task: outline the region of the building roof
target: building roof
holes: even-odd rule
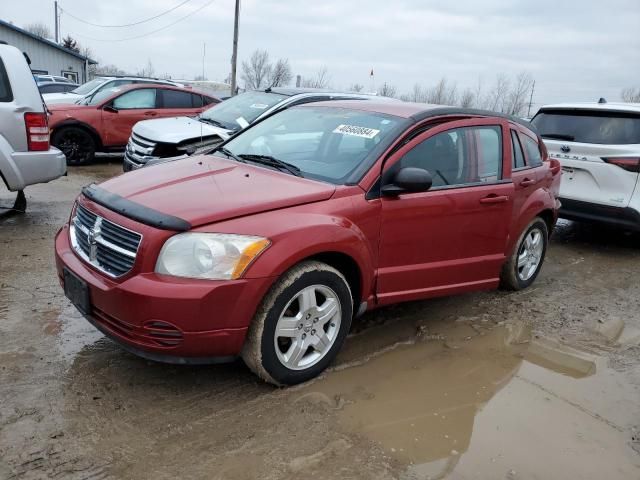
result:
[[[33,39],[41,42],[75,57],[87,61],[91,64],[98,64],[97,61],[83,55],[78,52],[72,50],[64,47],[50,40],[41,37],[16,26],[0,19],[0,25],[17,32],[32,38]]]

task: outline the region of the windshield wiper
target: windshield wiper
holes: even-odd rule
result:
[[[569,135],[564,134],[548,133],[544,133],[540,136],[544,138],[563,140],[570,141],[574,141],[576,137]]]
[[[288,172],[295,176],[303,177],[301,170],[296,166],[273,157],[268,155],[246,154],[239,154],[238,156],[244,159],[257,163],[265,165],[274,167]]]
[[[218,121],[200,116],[199,118],[198,116],[198,120],[218,127],[223,128],[228,131],[228,129],[225,125]]]
[[[246,163],[246,160],[245,160],[239,156],[236,155],[225,147],[221,145],[221,147],[216,148],[210,153],[220,152],[227,156],[227,157],[237,161],[241,163]]]

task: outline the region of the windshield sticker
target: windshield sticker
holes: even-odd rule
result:
[[[251,105],[250,104],[250,108],[258,109],[263,110],[269,107],[268,106],[267,104],[256,103]]]
[[[242,129],[246,128],[250,125],[248,121],[242,117],[238,117],[235,121],[239,124]]]
[[[364,127],[349,125],[341,124],[332,132],[335,133],[371,139],[375,137],[380,131],[380,130]]]

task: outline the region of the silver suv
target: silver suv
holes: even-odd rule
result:
[[[22,190],[29,185],[48,182],[66,173],[66,160],[64,154],[56,148],[50,146],[47,113],[31,71],[24,56],[17,48],[4,44],[0,44],[0,172],[2,179],[9,190],[19,192],[14,208],[23,211],[26,207],[26,201]]]
[[[347,99],[364,100],[373,96],[365,94],[349,93],[312,89],[275,87],[260,91],[249,91],[231,98],[208,109],[195,118],[184,117],[168,118],[141,121],[135,124],[125,151],[123,168],[125,172],[146,166],[183,158],[190,155],[206,152],[229,137],[271,114],[289,107],[306,103],[322,101]],[[381,101],[383,97],[373,97]]]

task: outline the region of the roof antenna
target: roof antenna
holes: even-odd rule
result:
[[[603,97],[602,97],[598,100],[598,104],[606,104],[607,102],[607,100]]]

